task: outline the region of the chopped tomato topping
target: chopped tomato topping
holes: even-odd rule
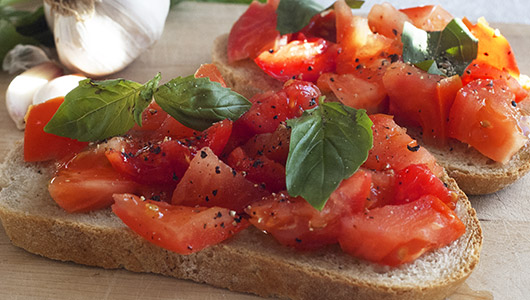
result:
[[[51,119],[59,107],[64,101],[64,97],[58,97],[36,105],[31,106],[27,115],[26,122],[26,126],[24,134],[24,160],[29,162],[53,160],[57,160],[70,157],[85,148],[88,144],[87,142],[80,142],[76,140],[44,132],[44,128]]]
[[[520,112],[516,107],[515,96],[506,86],[505,82],[501,80],[483,80],[479,79],[469,83],[459,91],[450,112],[449,132],[450,136],[468,144],[472,146],[484,155],[496,161],[504,163],[508,162],[511,158],[527,141],[519,125],[521,118]]]
[[[248,180],[239,172],[238,172],[219,159],[209,148],[202,148],[191,162],[189,167],[173,193],[172,204],[178,205],[211,207],[216,206],[225,207],[240,212],[249,204],[262,198],[270,194],[260,186]]]
[[[431,195],[426,195],[413,202],[401,205],[389,205],[379,208],[374,208],[366,213],[342,218],[342,228],[339,240],[341,248],[350,255],[386,265],[395,266],[412,261],[428,251],[447,245],[461,236],[465,231],[465,226],[451,209],[436,197]]]
[[[482,62],[500,70],[506,70],[517,79],[519,76],[519,69],[517,65],[513,51],[507,40],[499,31],[492,28],[484,18],[479,18],[478,22],[474,26],[466,17],[462,20],[474,36],[479,40],[478,47],[478,53],[475,62]]]
[[[132,230],[150,242],[161,247],[180,254],[190,254],[201,250],[209,246],[220,243],[248,226],[248,222],[226,208],[214,207],[209,208],[199,207],[174,206],[163,202],[157,202],[149,200],[143,200],[139,197],[131,194],[114,194],[115,203],[112,207],[113,212]]]
[[[404,9],[400,9],[400,11],[407,15],[412,22],[415,26],[426,31],[442,31],[446,26],[454,17],[448,12],[439,5],[428,5],[426,6],[421,6],[408,8]]]
[[[306,81],[315,82],[322,73],[329,72],[333,72],[335,68],[336,57],[338,53],[336,45],[321,38],[310,38],[302,40],[294,40],[276,50],[273,49],[264,51],[255,59],[256,64],[263,70],[272,77],[282,81],[286,81],[290,79],[301,79]]]
[[[381,4],[374,4],[371,9],[368,15],[368,23],[370,27],[373,32],[378,33],[388,38],[395,39],[401,39],[402,30],[405,22],[411,22],[408,16],[404,13],[398,10],[393,6],[389,3],[385,3]]]

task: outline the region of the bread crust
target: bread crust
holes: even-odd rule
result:
[[[509,185],[526,174],[530,169],[530,148],[528,144],[512,157],[508,163],[502,164],[487,158],[474,149],[453,139],[447,147],[439,148],[427,145],[422,141],[421,134],[419,130],[409,128],[408,133],[435,156],[439,164],[446,169],[450,177],[454,178],[462,190],[469,195],[480,195],[493,193]],[[267,91],[281,89],[282,83],[265,74],[252,60],[243,60],[229,65],[227,57],[227,46],[228,34],[219,36],[215,41],[212,53],[212,60],[220,71],[228,86],[248,98],[258,93],[263,93]]]
[[[60,209],[49,196],[46,186],[53,172],[53,165],[25,163],[22,157],[22,147],[20,143],[9,154],[1,167],[0,218],[6,232],[13,244],[30,252],[54,259],[110,269],[121,268],[136,272],[150,272],[203,283],[236,291],[255,294],[265,297],[300,299],[441,299],[451,294],[470,274],[478,262],[482,241],[482,232],[475,212],[465,195],[449,176],[444,178],[449,187],[457,192],[459,196],[456,212],[466,226],[466,233],[451,245],[424,255],[412,263],[396,268],[384,267],[350,257],[335,246],[312,252],[299,252],[280,245],[269,236],[254,228],[247,229],[227,241],[190,255],[180,255],[151,244],[127,228],[109,209],[85,214],[69,214]]]

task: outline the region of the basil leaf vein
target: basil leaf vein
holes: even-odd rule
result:
[[[170,115],[184,125],[190,128],[201,131],[206,129],[216,122],[226,119],[236,120],[244,113],[250,109],[251,104],[246,98],[235,92],[227,88],[222,87],[219,83],[210,81],[208,78],[195,78],[192,76],[176,78],[161,86],[158,89],[154,94],[155,101]]]
[[[46,132],[83,141],[94,141],[104,139],[109,137],[123,134],[129,130],[134,124],[133,112],[138,109],[134,108],[141,102],[140,92],[142,85],[136,82],[120,79],[95,82],[90,79],[85,79],[75,88],[66,95],[64,101],[48,124],[43,128]]]
[[[477,57],[478,49],[478,39],[474,37],[461,20],[455,18],[441,31],[427,32],[418,28],[406,21],[403,28],[402,40],[403,46],[403,61],[414,64],[418,67],[432,74],[441,74],[451,76],[456,74],[462,75],[469,64]],[[424,61],[432,61],[436,62],[436,67],[431,63]]]
[[[292,128],[289,153],[286,165],[286,180],[288,192],[292,196],[301,196],[315,208],[321,210],[331,194],[338,186],[342,180],[348,178],[353,175],[367,158],[373,142],[372,123],[364,110],[359,110],[336,103],[323,103],[316,108],[306,111],[300,118],[288,120],[288,125]]]

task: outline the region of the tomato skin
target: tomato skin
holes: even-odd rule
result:
[[[104,155],[103,151],[89,150],[80,153],[58,170],[48,187],[49,193],[56,203],[66,211],[71,213],[92,211],[108,207],[113,203],[112,194],[116,193],[135,192],[138,190],[135,182],[125,177],[114,170]]]
[[[489,26],[488,22],[483,18],[479,18],[478,22],[474,26],[467,18],[463,18],[464,23],[475,37],[479,40],[477,57],[475,61],[491,65],[491,66],[500,70],[507,70],[513,77],[518,78],[520,74],[515,57],[514,53],[509,43],[505,37],[497,31]]]
[[[285,174],[285,167],[281,164],[274,161],[263,155],[249,156],[240,146],[232,151],[226,160],[227,164],[239,172],[246,172],[246,179],[257,184],[263,185],[268,191],[274,192],[278,192],[286,189]]]
[[[371,9],[368,15],[368,23],[372,31],[381,34],[386,37],[393,39],[400,39],[404,23],[408,22],[412,23],[408,16],[404,13],[398,10],[393,6],[389,3],[385,3],[381,4],[374,4]]]
[[[449,132],[450,136],[472,146],[485,156],[502,163],[508,162],[513,155],[526,143],[527,139],[523,134],[518,124],[521,118],[520,111],[511,104],[515,102],[515,95],[508,89],[503,80],[483,80],[479,79],[469,83],[459,91],[450,112]]]
[[[450,21],[454,18],[449,12],[444,9],[439,5],[429,5],[425,6],[421,6],[408,8],[404,9],[400,9],[400,11],[407,15],[411,21],[415,26],[426,31],[442,31]]]
[[[271,194],[258,185],[247,180],[241,173],[237,172],[218,158],[209,148],[202,148],[191,162],[189,167],[174,191],[172,200],[172,204],[176,205],[214,207],[215,206],[224,207],[240,212],[252,202],[260,200],[263,197]]]
[[[144,144],[129,140],[122,139],[115,147],[106,151],[105,155],[116,170],[136,182],[143,184],[168,185],[174,186],[183,176],[194,154],[188,146],[177,140],[168,140],[153,144],[152,143]]]
[[[373,123],[372,129],[373,133],[373,147],[370,151],[367,159],[362,167],[373,170],[384,171],[391,169],[397,171],[399,171],[412,164],[426,164],[433,173],[437,176],[443,175],[443,168],[438,165],[434,157],[425,149],[419,146],[416,141],[406,134],[406,130],[395,123],[392,116],[379,114],[369,116]]]
[[[458,195],[454,192],[449,190],[439,178],[434,175],[426,165],[422,164],[413,164],[400,171],[396,174],[394,193],[392,204],[396,205],[409,203],[415,201],[425,195],[431,195],[435,196],[443,202],[450,208],[454,210],[456,207],[456,202],[458,199]]]
[[[214,207],[208,208],[198,207],[173,206],[166,203],[147,200],[143,201],[137,196],[130,194],[114,194],[115,203],[112,207],[112,211],[132,230],[153,244],[180,254],[190,254],[219,243],[248,227],[248,222],[225,208]]]
[[[265,49],[270,47],[280,35],[276,28],[276,10],[277,4],[270,2],[263,4],[255,1],[250,4],[247,10],[236,22],[231,29],[228,39],[228,59],[230,63],[247,58],[254,58]]]
[[[408,64],[401,62],[397,62],[387,69],[382,81],[389,96],[389,106],[390,114],[395,115],[399,123],[404,125],[421,127],[423,130],[423,138],[428,144],[435,145],[444,145],[447,140],[447,123],[448,115],[457,91],[462,86],[459,77],[444,78],[438,75],[429,74],[420,69]]]
[[[366,198],[370,191],[370,174],[360,170],[351,177],[342,182],[338,189],[331,196],[321,212],[317,210],[301,197],[291,197],[286,193],[274,194],[250,205],[245,210],[250,217],[249,221],[256,227],[269,233],[281,244],[290,247],[301,250],[309,250],[336,243],[340,229],[340,217],[358,213],[364,209]]]
[[[341,248],[350,255],[384,265],[395,266],[410,262],[427,252],[447,245],[461,236],[465,231],[465,226],[451,209],[436,197],[431,195],[426,195],[413,202],[401,205],[389,205],[371,210],[364,214],[358,214],[351,217],[342,218],[342,228],[339,240]]]
[[[202,78],[206,77],[210,79],[210,81],[215,82],[217,82],[221,84],[221,86],[226,88],[227,86],[220,72],[214,64],[202,64],[196,72],[195,71],[194,77],[197,78]]]
[[[335,12],[333,10],[315,15],[310,21],[308,25],[299,32],[308,37],[313,37],[322,38],[326,40],[331,42],[336,43],[336,19]]]
[[[58,97],[36,105],[32,105],[27,115],[25,132],[24,133],[24,161],[31,162],[63,159],[66,157],[70,157],[85,148],[88,144],[87,142],[80,142],[76,140],[44,132],[44,128],[51,119],[59,107],[64,101],[64,97]]]
[[[318,101],[321,94],[317,86],[309,82],[297,80],[289,80],[279,92],[268,92],[264,94],[254,96],[250,100],[253,104],[251,108],[237,120],[236,125],[245,128],[239,130],[244,130],[251,133],[250,136],[257,134],[274,132],[283,121],[293,118],[301,116],[304,110],[318,106]]]
[[[462,78],[463,84],[465,85],[474,80],[479,79],[496,79],[503,80],[506,84],[509,89],[515,94],[515,101],[519,102],[527,98],[530,93],[524,89],[521,85],[517,79],[510,75],[510,73],[506,71],[500,70],[486,63],[474,60],[466,70]]]
[[[242,147],[251,157],[264,155],[268,158],[285,166],[289,152],[290,136],[291,131],[285,126],[280,125],[273,133],[265,133],[256,135],[247,141]]]
[[[387,96],[386,91],[381,86],[358,77],[353,74],[344,74],[340,75],[331,73],[324,73],[318,80],[317,84],[322,90],[329,89],[336,96],[339,101],[345,105],[359,109],[366,109],[368,114],[382,112],[385,110],[387,102],[386,103]]]
[[[383,54],[387,55],[397,53],[401,53],[401,49],[400,42],[372,32],[369,27],[367,19],[362,17],[353,15],[349,6],[343,0],[335,2],[334,6],[336,15],[337,37],[337,43],[342,50],[337,59],[337,74],[352,73],[360,63],[367,64],[370,60]]]
[[[268,51],[264,51],[254,59],[257,65],[269,75],[281,81],[286,81],[290,79],[301,79],[305,81],[315,82],[322,73],[334,71],[336,66],[336,58],[338,54],[337,48],[335,44],[329,42],[322,38],[310,38],[302,40],[294,40],[276,50]]]

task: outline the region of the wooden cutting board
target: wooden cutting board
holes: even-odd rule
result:
[[[261,299],[251,295],[235,293],[201,284],[150,274],[140,274],[122,270],[107,270],[54,261],[31,254],[13,246],[0,226],[0,299],[202,299]],[[530,175],[496,194],[470,198],[482,223],[485,239],[480,263],[472,275],[451,299],[490,299],[494,297],[500,299],[526,299],[530,293],[530,210]],[[126,69],[112,77],[121,77],[141,82],[147,81],[158,72],[162,72],[163,82],[178,76],[192,75],[200,64],[210,62],[210,50],[215,37],[228,31],[233,23],[244,10],[244,6],[223,4],[183,3],[170,12],[163,37],[158,43]],[[530,74],[530,58],[527,54],[530,47],[530,25],[498,24],[497,26],[513,45],[522,73]],[[4,92],[13,77],[2,72],[0,79],[0,154],[4,154],[15,140],[20,139],[23,134],[17,130],[7,115],[4,104]]]

